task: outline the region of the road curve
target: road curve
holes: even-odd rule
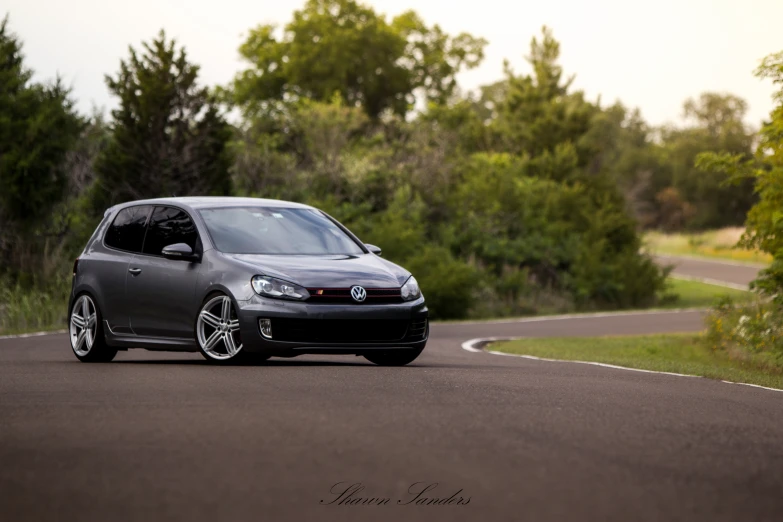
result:
[[[461,351],[459,342],[484,335],[571,335],[688,330],[698,327],[698,311],[472,324],[433,324],[430,345],[410,368],[379,368],[354,357],[304,357],[252,367],[211,367],[197,355],[129,351],[107,365],[81,364],[71,355],[65,335],[0,340],[0,516],[4,520],[146,521],[151,520],[619,520],[781,520],[783,509],[783,401],[778,393],[706,380],[528,360]],[[398,505],[411,499],[407,488],[416,483],[439,484],[423,496],[470,499],[467,505]],[[365,488],[350,498],[390,498],[384,506],[338,504],[333,493],[357,482]]]
[[[698,278],[714,281],[719,281],[730,284],[747,286],[757,275],[762,265],[755,265],[691,257],[682,257],[660,255],[654,256],[658,263],[665,266],[673,266],[673,274],[687,277]]]

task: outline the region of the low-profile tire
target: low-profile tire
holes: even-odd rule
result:
[[[83,293],[76,298],[70,311],[69,318],[69,336],[74,355],[82,362],[110,362],[117,355],[117,349],[107,345],[105,338],[100,310],[91,295]]]
[[[209,363],[226,365],[237,364],[244,364],[252,361],[255,354],[250,354],[244,351],[240,335],[238,318],[233,301],[230,297],[222,293],[214,293],[207,297],[201,307],[196,321],[195,330],[196,338],[200,353]]]
[[[399,349],[392,351],[388,351],[373,353],[367,353],[362,355],[369,361],[380,366],[404,366],[414,361],[422,352],[423,348],[417,349]]]

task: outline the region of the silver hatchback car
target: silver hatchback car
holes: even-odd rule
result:
[[[211,363],[231,363],[310,354],[356,354],[378,365],[405,365],[418,358],[428,339],[428,310],[416,280],[408,271],[380,257],[380,248],[364,243],[331,216],[311,206],[283,201],[246,198],[187,197],[135,201],[111,207],[74,264],[72,291],[69,306],[69,331],[73,352],[81,362],[110,362],[119,350],[131,348],[171,351],[199,351]]]

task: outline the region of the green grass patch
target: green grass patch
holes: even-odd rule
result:
[[[661,335],[621,336],[586,338],[530,338],[504,342],[493,343],[489,349],[513,354],[521,354],[553,359],[599,362],[632,368],[679,373],[736,382],[742,382],[783,389],[783,368],[769,357],[740,355],[732,356],[725,352],[715,352],[706,347],[699,334],[667,334]]]
[[[41,331],[61,330],[67,328],[67,313],[68,299],[70,292],[70,281],[64,280],[55,282],[47,287],[36,286],[31,288],[24,288],[19,285],[10,285],[0,280],[0,335],[9,335]]]
[[[667,234],[653,231],[645,234],[644,239],[647,249],[653,253],[673,255],[685,255],[708,258],[730,260],[740,262],[768,264],[773,260],[768,254],[755,250],[747,250],[736,248],[736,244],[745,229],[733,227],[699,233],[688,234],[684,233],[675,233]]]
[[[666,302],[663,306],[665,308],[677,308],[708,307],[713,305],[718,298],[727,295],[737,302],[748,302],[756,295],[752,292],[734,289],[696,281],[685,280],[673,278],[667,279],[667,292],[677,296],[677,299],[670,302]]]

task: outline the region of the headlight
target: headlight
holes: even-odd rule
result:
[[[415,278],[412,275],[401,288],[401,296],[404,301],[411,301],[419,298],[422,294],[418,284]]]
[[[309,298],[310,296],[306,289],[298,285],[278,279],[265,276],[258,275],[253,277],[251,281],[254,291],[258,294],[267,297],[286,299],[301,300]]]

